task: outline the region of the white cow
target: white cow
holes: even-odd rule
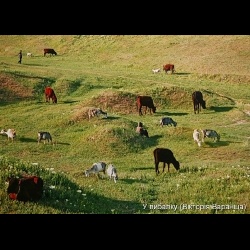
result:
[[[152,71],[155,75],[155,73],[159,73],[160,72],[160,68],[156,69],[152,69]]]
[[[15,129],[11,129],[5,130],[7,129],[2,129],[0,133],[1,134],[6,134],[9,141],[10,138],[12,141],[13,143],[13,141],[16,136],[16,130]]]
[[[201,140],[201,135],[198,129],[194,129],[193,134],[194,143],[195,142],[197,142],[198,146],[201,147],[202,140],[201,142],[200,138]]]
[[[27,57],[32,57],[34,55],[32,53],[28,52],[27,55]]]

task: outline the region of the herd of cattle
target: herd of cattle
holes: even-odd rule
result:
[[[8,185],[7,192],[10,199],[24,201],[34,201],[38,200],[42,197],[43,189],[43,181],[40,177],[34,176],[24,176],[20,178],[8,177]],[[163,163],[163,172],[167,163],[169,172],[170,164],[172,164],[176,170],[180,170],[180,163],[176,159],[172,151],[167,148],[156,148],[153,152],[156,175],[160,173],[159,168],[159,162]],[[117,168],[112,164],[107,165],[105,162],[98,162],[93,164],[91,168],[85,170],[85,176],[87,177],[91,174],[97,174],[99,177],[99,172],[107,173],[110,179],[113,179],[115,183],[118,179]],[[136,105],[139,116],[143,116],[142,107],[145,107],[144,114],[146,115],[148,108],[150,114],[156,113],[156,107],[151,96],[140,96],[142,95],[136,97]],[[194,129],[193,134],[193,139],[198,145],[200,147],[205,138],[213,138],[215,142],[220,140],[220,135],[215,130],[207,129]],[[206,110],[206,103],[201,92],[195,90],[192,94],[192,98],[194,114],[201,112],[201,107]],[[50,87],[46,87],[44,91],[46,103],[51,101],[55,104],[57,103],[57,98],[54,90]],[[89,108],[88,113],[88,119],[102,115],[106,118],[108,113],[99,108]],[[38,134],[38,144],[43,140],[45,145],[46,141],[52,143],[52,135],[48,132],[40,131]],[[176,127],[178,123],[170,117],[162,117],[159,122],[160,126],[166,125]],[[135,130],[139,135],[149,138],[149,133],[143,126],[142,122],[139,122]],[[2,135],[6,134],[8,139],[14,140],[16,136],[16,129],[2,129],[0,133]],[[173,64],[163,65],[163,71],[174,73],[175,69]],[[54,49],[44,49],[44,57],[46,54],[57,55]],[[153,69],[153,73],[158,73],[161,69]],[[32,53],[27,53],[27,56],[32,56]]]

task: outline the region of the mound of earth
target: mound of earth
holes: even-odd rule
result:
[[[33,97],[32,89],[31,91],[20,84],[11,77],[5,74],[0,74],[0,101],[5,102],[9,102],[18,100],[22,99],[26,99],[32,97]]]

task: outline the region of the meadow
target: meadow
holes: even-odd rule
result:
[[[116,36],[112,35],[12,35],[0,35],[0,129],[15,128],[17,132],[14,142],[8,141],[6,135],[0,135],[0,214],[250,214],[250,209],[250,136],[249,132],[250,116],[250,64],[250,36],[236,35],[227,36],[137,35]],[[20,176],[24,173],[36,174],[42,177],[45,183],[44,196],[39,202],[24,203],[10,200],[6,192],[7,186],[5,180],[10,175]],[[160,166],[160,175],[155,175],[153,151],[157,146],[171,149],[181,166],[177,172],[171,164],[169,172],[162,173],[162,162]],[[105,175],[85,177],[84,171],[99,161],[112,163],[117,167],[119,179],[116,184]],[[139,116],[135,106],[136,95],[151,95],[157,108],[156,114]],[[215,129],[221,136],[219,143],[207,138],[200,148],[193,140],[192,135],[194,128]],[[207,109],[202,109],[199,114],[194,114],[191,95],[194,90],[200,90],[203,94]],[[108,112],[108,118],[96,117],[89,121],[86,115],[86,109],[91,106],[99,107]],[[58,104],[45,103],[44,91],[45,86],[52,86],[57,96]],[[54,144],[37,144],[37,131],[50,131]],[[173,63],[177,71],[173,74],[162,72],[153,75],[152,69],[160,68],[167,63]],[[172,117],[177,123],[177,127],[159,126],[159,120],[165,116]],[[149,138],[139,136],[134,130],[140,120],[149,133]],[[44,56],[42,50],[47,47],[56,49],[57,56]],[[21,48],[23,52],[23,64],[18,64],[18,53]],[[28,52],[33,53],[32,57],[25,56]]]

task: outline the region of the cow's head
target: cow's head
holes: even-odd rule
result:
[[[156,113],[156,107],[154,105],[152,109],[153,113]]]
[[[16,178],[12,176],[11,177],[7,177],[6,182],[8,185],[7,192],[8,194],[13,193],[17,193],[19,188],[19,182],[18,178]]]
[[[204,110],[205,108],[206,110],[206,103],[203,99],[201,102],[201,105]]]

